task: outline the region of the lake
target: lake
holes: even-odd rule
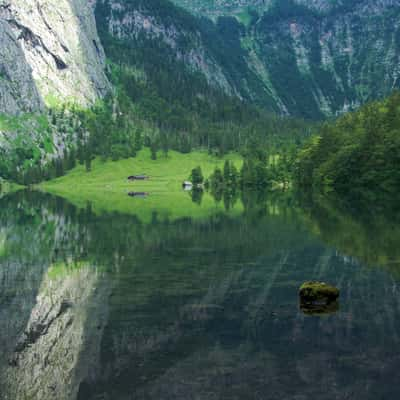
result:
[[[244,200],[240,207],[219,206],[192,219],[190,215],[176,217],[158,212],[157,203],[168,203],[162,198],[152,200],[150,218],[141,218],[141,208],[147,198],[132,198],[132,213],[95,213],[90,204],[80,209],[61,198],[37,192],[20,192],[4,196],[0,202],[0,398],[6,400],[77,400],[180,399],[184,400],[251,399],[292,400],[320,399],[400,399],[399,373],[400,366],[400,225],[398,216],[383,210],[361,214],[323,200],[314,204],[302,203],[286,195]],[[341,290],[339,310],[321,315],[306,315],[299,308],[298,287],[308,279],[330,282]],[[196,198],[195,207],[203,207]]]

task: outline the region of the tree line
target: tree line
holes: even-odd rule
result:
[[[294,172],[294,176],[298,186],[304,190],[316,190],[324,192],[334,191],[341,194],[369,193],[377,195],[398,193],[400,185],[400,92],[394,92],[387,100],[369,103],[356,112],[346,114],[334,122],[324,124],[319,130],[318,134],[312,137],[299,153]]]
[[[217,202],[223,200],[226,208],[230,209],[244,192],[267,192],[272,189],[277,188],[284,190],[289,189],[291,185],[293,170],[297,154],[297,146],[289,146],[277,153],[272,154],[264,149],[255,145],[246,149],[242,152],[243,160],[240,169],[233,161],[225,160],[223,167],[216,167],[213,172],[208,178],[204,176],[200,166],[193,169],[188,179],[193,184],[192,199],[197,202],[201,201],[203,190],[209,191]]]

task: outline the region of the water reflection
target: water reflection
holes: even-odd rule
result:
[[[78,209],[61,199],[38,193],[18,193],[1,199],[0,207],[0,347],[0,399],[85,399],[302,399],[316,396],[321,399],[345,398],[398,398],[399,392],[397,382],[400,357],[392,350],[400,344],[400,300],[397,276],[393,268],[380,268],[380,261],[392,260],[398,254],[382,222],[368,227],[355,217],[346,216],[344,226],[341,217],[314,206],[303,211],[291,197],[276,199],[248,195],[243,198],[244,212],[240,216],[221,213],[197,219],[185,218],[170,220],[154,211],[150,223],[144,223],[137,217],[115,213],[94,215],[90,207]],[[298,304],[298,288],[304,281],[313,279],[331,282],[341,289],[340,311],[320,317],[304,315]],[[371,258],[369,235],[375,242],[376,225],[385,239],[384,246],[374,245],[379,257]],[[392,234],[397,232],[396,224],[389,224]]]
[[[300,200],[306,223],[312,232],[322,238],[324,242],[346,255],[360,261],[369,266],[374,267],[378,266],[390,270],[392,274],[398,275],[400,271],[400,202],[387,201],[382,209],[382,204],[368,203],[359,203],[358,201],[346,202],[334,197],[316,197]]]
[[[190,192],[191,196],[193,202],[199,205],[201,205],[203,196],[204,196],[204,192],[202,188],[195,188]]]

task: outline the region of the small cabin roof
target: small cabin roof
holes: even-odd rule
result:
[[[150,194],[147,192],[128,192],[128,195],[131,197],[146,197]]]
[[[146,179],[149,177],[146,175],[132,175],[127,178],[129,179]]]

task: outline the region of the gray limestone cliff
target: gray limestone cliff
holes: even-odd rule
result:
[[[225,16],[225,21],[230,20],[230,31],[234,31],[234,21],[243,25],[239,37],[244,52],[241,54],[256,77],[252,77],[257,83],[251,87],[248,85],[249,79],[244,79],[244,69],[237,70],[236,88],[246,98],[259,102],[263,92],[255,89],[265,87],[265,91],[270,94],[279,113],[295,115],[311,118],[322,118],[343,113],[356,108],[368,101],[386,96],[392,91],[400,87],[400,0],[394,0],[284,0],[275,2],[275,7],[271,7],[273,0],[235,0],[231,2],[220,0],[207,1],[203,0],[173,0],[179,5],[183,6],[195,14],[205,15],[217,21],[217,17]],[[262,105],[270,108],[271,104],[261,101]],[[249,13],[249,6],[254,12]]]
[[[19,45],[16,37],[12,31],[10,26],[5,21],[0,19],[0,111],[15,115],[19,110],[34,111],[41,109],[43,105],[32,75],[32,71],[26,60],[24,53]]]
[[[136,49],[141,46],[145,55],[150,42],[156,43],[168,60],[173,60],[193,72],[202,74],[212,86],[278,113],[317,119],[339,114],[355,108],[367,101],[388,95],[392,90],[400,87],[400,0],[288,0],[277,2],[278,7],[271,7],[273,0],[192,0],[174,0],[175,3],[198,15],[210,17],[215,21],[195,18],[166,0],[141,1],[113,0],[0,0],[0,113],[16,114],[41,110],[45,104],[73,101],[83,105],[91,104],[111,89],[105,73],[105,56],[103,44],[111,60],[114,40],[124,41]]]
[[[188,26],[181,17],[168,9],[169,3],[161,4],[159,8],[142,2],[128,2],[124,0],[97,0],[98,8],[104,10],[97,13],[97,22],[103,31],[107,31],[114,38],[132,43],[137,46],[143,45],[143,38],[149,41],[156,41],[166,46],[177,61],[183,63],[190,71],[203,73],[210,85],[221,89],[227,93],[240,95],[229,82],[222,66],[214,56],[208,45],[203,39],[201,31],[195,26]]]
[[[1,45],[0,56],[0,112],[16,114],[21,111],[36,111],[41,109],[44,102],[51,104],[70,101],[85,105],[91,104],[98,98],[106,94],[109,89],[109,84],[105,74],[105,55],[97,33],[92,3],[84,0],[35,0],[31,1],[19,0],[0,0],[0,37]]]

